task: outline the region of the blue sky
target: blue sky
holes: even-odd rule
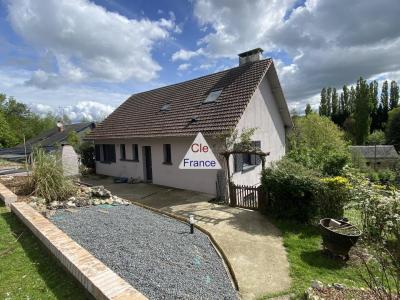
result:
[[[263,0],[246,1],[228,0],[119,1],[115,0],[0,0],[0,92],[11,95],[28,104],[37,112],[57,111],[61,106],[75,121],[83,117],[98,119],[104,117],[125,100],[130,94],[189,79],[237,66],[237,53],[258,47],[264,48],[264,57],[273,57],[288,103],[292,109],[303,110],[306,103],[311,103],[315,109],[318,105],[318,94],[321,88],[328,85],[340,89],[343,84],[351,84],[360,76],[369,79],[391,79],[398,80],[400,72],[400,41],[399,24],[400,6],[397,0],[368,1],[288,0],[277,1]]]

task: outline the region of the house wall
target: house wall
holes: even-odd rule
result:
[[[216,193],[216,178],[217,170],[183,170],[179,169],[179,165],[189,148],[195,137],[187,138],[177,138],[179,137],[163,138],[131,139],[122,141],[108,140],[96,141],[96,144],[115,144],[116,148],[116,163],[108,163],[96,162],[96,173],[112,176],[121,177],[130,177],[144,179],[144,171],[143,146],[151,146],[153,183],[156,184],[202,192],[215,195]],[[138,144],[139,158],[139,162],[129,161],[121,161],[120,148],[121,143],[125,144],[127,160],[132,158],[132,144]],[[163,148],[163,144],[171,144],[171,149],[172,165],[163,164],[164,157]],[[213,142],[206,138],[210,146],[213,147]]]
[[[79,158],[73,147],[70,145],[63,145],[61,149],[63,172],[65,176],[75,176],[79,175]]]
[[[266,166],[270,165],[271,163],[280,159],[285,155],[286,141],[286,130],[274,96],[266,76],[260,84],[249,103],[242,117],[238,123],[236,128],[240,133],[243,129],[250,128],[257,128],[252,139],[261,141],[261,149],[265,152],[270,152],[270,155],[266,157]],[[234,173],[231,180],[236,184],[255,185],[260,183],[261,164],[252,169]],[[234,172],[234,160],[231,155],[230,162],[230,169]]]

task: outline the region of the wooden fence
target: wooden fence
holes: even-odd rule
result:
[[[265,203],[265,196],[261,187],[262,186],[258,186],[234,185],[232,182],[230,185],[230,204],[231,206],[244,208],[256,210],[260,209]]]

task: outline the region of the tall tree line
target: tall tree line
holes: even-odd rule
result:
[[[355,143],[360,144],[364,144],[369,134],[377,130],[384,130],[388,120],[389,112],[399,106],[399,87],[396,81],[390,81],[390,87],[387,80],[383,82],[379,95],[379,86],[376,80],[369,82],[360,77],[355,86],[344,85],[339,95],[335,88],[329,87],[324,87],[321,91],[321,96],[319,110],[319,115],[329,117],[332,121],[343,128],[352,135]]]

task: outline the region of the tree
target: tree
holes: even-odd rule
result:
[[[321,170],[323,172],[328,174],[327,170],[331,170],[333,165],[340,165],[339,169],[345,165],[348,160],[348,150],[346,141],[344,139],[344,132],[327,117],[314,114],[310,114],[304,117],[300,117],[295,120],[295,125],[292,131],[289,135],[289,150],[288,157],[308,168]]]
[[[80,143],[80,139],[76,131],[72,130],[73,131],[68,132],[67,139],[68,144],[72,146],[77,153],[79,148]]]
[[[333,117],[337,117],[339,113],[339,103],[338,94],[335,87],[334,89],[333,87],[332,92],[332,100],[331,104],[332,108],[332,115]]]
[[[329,87],[327,89],[327,116],[331,116],[332,114],[332,89],[333,88]]]
[[[370,134],[367,138],[367,142],[366,140],[367,145],[380,145],[385,144],[385,134],[383,131],[379,130],[376,130]]]
[[[379,103],[378,94],[378,82],[375,80],[369,84],[369,91],[372,105],[371,118],[371,122],[370,131],[371,133],[375,130],[381,129],[378,112]]]
[[[391,144],[395,146],[398,152],[400,149],[400,107],[398,107],[389,112],[389,116],[387,125],[386,134],[386,140],[387,144]]]
[[[349,101],[349,105],[350,113],[353,113],[355,109],[356,94],[356,90],[355,90],[354,86],[351,86],[350,93]]]
[[[328,116],[328,106],[327,99],[326,88],[323,88],[321,91],[321,95],[319,111],[319,115],[324,116]]]
[[[348,88],[347,85],[344,85],[343,88],[343,113],[346,115],[350,115],[351,111],[352,111],[350,105],[350,93]]]
[[[381,97],[381,101],[384,111],[387,113],[389,109],[389,95],[388,86],[388,82],[389,81],[385,80],[382,86]]]
[[[355,109],[354,113],[355,123],[355,140],[358,145],[364,145],[368,136],[371,122],[370,114],[372,108],[371,99],[369,93],[369,87],[366,81],[361,77],[357,82],[356,90]]]
[[[396,81],[391,81],[390,89],[390,93],[389,108],[391,110],[397,107],[399,103],[399,88]]]
[[[313,113],[313,111],[310,104],[308,103],[306,106],[305,110],[305,114],[308,115],[311,113]]]

